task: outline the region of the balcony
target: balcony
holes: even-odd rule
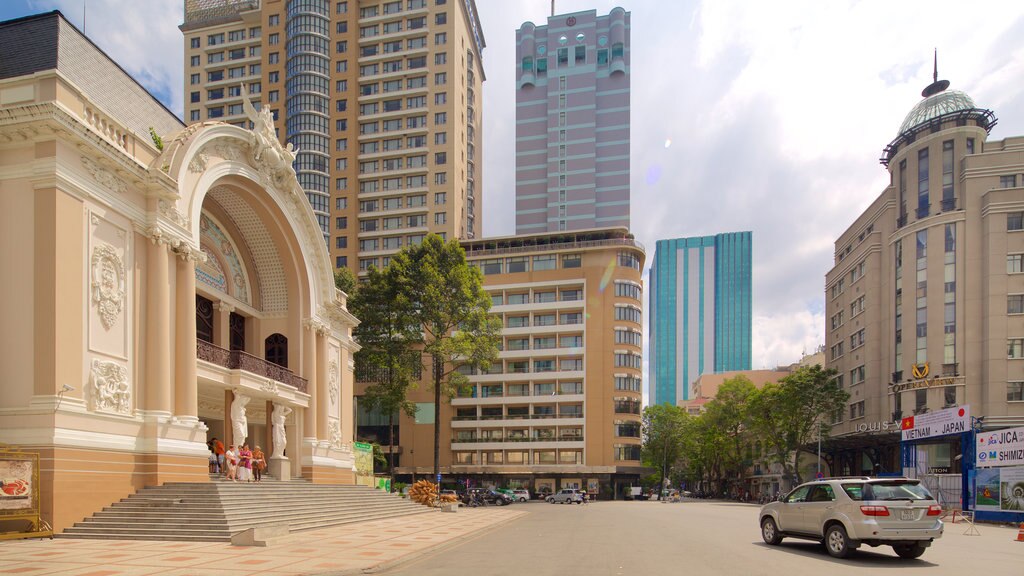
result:
[[[307,393],[308,384],[306,379],[302,378],[285,368],[239,350],[230,350],[224,349],[202,340],[197,340],[197,359],[211,363],[231,370],[241,370],[265,377],[294,388],[303,393]]]
[[[892,383],[899,383],[903,378],[903,372],[904,371],[900,370],[898,371],[894,371],[892,374]]]
[[[959,376],[958,363],[947,363],[942,365],[942,376]]]
[[[929,216],[930,212],[930,204],[925,204],[917,206],[919,207],[916,210],[916,215],[917,219],[921,219]]]
[[[941,201],[941,208],[942,212],[947,212],[956,210],[956,199],[945,199]]]

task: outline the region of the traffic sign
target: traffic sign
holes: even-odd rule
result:
[[[436,479],[437,483],[440,484],[441,480],[441,475],[442,474],[438,473]]]
[[[816,479],[820,480],[824,478],[824,474],[821,472],[817,472],[816,477]]]

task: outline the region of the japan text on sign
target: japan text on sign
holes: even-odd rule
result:
[[[1015,466],[1024,465],[1024,427],[1014,428],[981,433],[977,433],[977,457],[976,462],[978,467]]]
[[[956,407],[912,416],[901,419],[902,441],[907,441],[952,434],[963,433],[970,429],[970,415],[969,404],[961,407]]]

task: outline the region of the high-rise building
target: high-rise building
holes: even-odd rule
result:
[[[749,231],[658,241],[650,274],[649,378],[652,403],[674,404],[691,398],[691,385],[701,374],[751,369],[752,294],[752,237]]]
[[[539,26],[527,21],[517,32],[516,153],[516,234],[530,234],[548,231],[577,230],[618,226],[629,228],[629,190],[630,158],[629,154],[630,86],[629,13],[617,6],[606,16],[600,16],[593,10],[549,17],[547,25]]]
[[[837,369],[839,384],[851,394],[848,407],[835,416],[830,436],[837,440],[830,453],[839,468],[832,473],[900,472],[900,418],[966,404],[983,429],[1024,425],[1024,209],[1024,136],[987,141],[996,120],[992,111],[978,106],[965,92],[947,89],[950,83],[936,76],[883,151],[881,160],[890,174],[890,183],[835,241],[834,265],[825,277],[827,367]],[[917,464],[924,464],[922,473],[959,473],[970,452],[957,435],[926,440],[917,446]]]
[[[335,0],[185,0],[185,117],[189,123],[213,120],[246,125],[244,90],[256,108],[271,107],[279,138],[297,150],[294,166],[330,250],[333,264],[364,272],[369,266],[385,267],[391,255],[404,246],[417,244],[430,232],[449,238],[475,238],[481,235],[482,83],[485,79],[480,55],[485,45],[474,0],[339,1]]]
[[[469,264],[482,271],[484,287],[492,299],[491,312],[503,321],[500,357],[487,372],[469,373],[470,390],[441,406],[440,470],[446,483],[469,480],[473,485],[524,488],[539,492],[570,488],[584,489],[600,499],[621,498],[624,487],[636,485],[645,472],[640,463],[642,390],[642,271],[645,252],[624,227],[556,234],[524,235],[463,242]],[[433,396],[428,369],[423,371],[425,380],[409,394],[418,407],[416,418],[401,415],[396,422],[396,473],[405,480],[433,473]],[[356,437],[388,446],[388,417],[361,411]],[[357,398],[365,383],[357,382]]]

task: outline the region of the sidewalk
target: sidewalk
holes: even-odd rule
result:
[[[271,547],[242,547],[224,543],[203,543],[152,541],[67,539],[24,540],[0,542],[0,574],[100,576],[170,575],[235,576],[242,574],[273,576],[316,574],[356,574],[397,564],[460,542],[526,514],[513,508],[460,508],[457,513],[430,513],[294,533]]]

